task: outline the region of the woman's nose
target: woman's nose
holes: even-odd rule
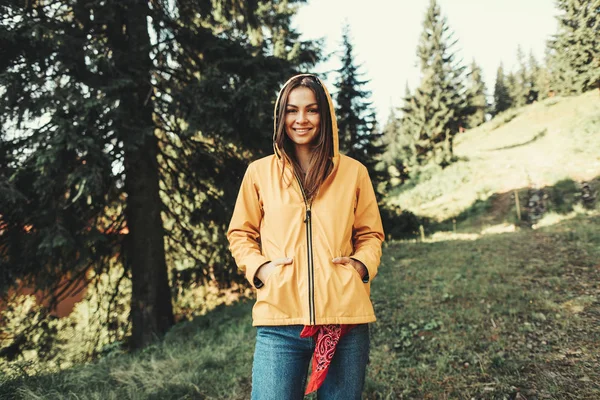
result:
[[[300,111],[297,113],[296,120],[298,123],[302,123],[307,121],[307,113],[302,111]]]

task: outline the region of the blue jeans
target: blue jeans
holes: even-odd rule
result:
[[[258,326],[252,373],[252,400],[290,400],[303,399],[312,355],[315,347],[315,342],[313,338],[301,338],[300,333],[303,328],[300,324],[290,326]],[[360,399],[364,384],[366,367],[369,355],[369,333],[368,324],[361,324],[355,326],[341,338],[338,344],[324,383],[317,392],[318,400],[347,400]]]

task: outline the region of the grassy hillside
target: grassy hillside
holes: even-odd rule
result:
[[[488,225],[492,223],[512,222],[516,215],[512,207],[514,191],[518,190],[524,201],[527,188],[545,188],[559,196],[573,194],[579,182],[596,179],[596,187],[600,187],[600,97],[597,91],[591,91],[581,96],[564,98],[555,97],[515,110],[509,110],[483,125],[458,136],[455,145],[455,154],[460,160],[442,171],[435,169],[426,174],[418,184],[400,188],[389,200],[393,203],[418,215],[440,221],[457,218],[461,230],[460,222],[468,220],[467,230],[471,230],[474,224]],[[472,218],[476,214],[484,216],[484,221],[477,221]],[[562,207],[557,212],[566,213],[569,209]]]
[[[440,222],[435,226],[452,231],[452,219],[457,220],[457,231],[432,235],[424,242],[386,242],[379,276],[373,281],[372,296],[379,321],[371,325],[372,350],[364,397],[368,399],[600,399],[600,205],[588,210],[579,205],[577,182],[600,177],[600,102],[596,91],[576,98],[551,99],[504,115],[460,137],[455,148],[462,161],[398,193],[391,200],[423,216]],[[114,353],[96,362],[57,373],[0,382],[0,399],[249,399],[252,356],[255,332],[250,319],[252,299],[230,306],[221,306],[204,316],[176,325],[162,343],[135,354]],[[534,229],[515,229],[514,190],[526,201],[527,188],[533,185],[546,188],[548,211]]]
[[[372,295],[379,321],[371,325],[372,349],[365,394],[367,399],[600,399],[600,324],[600,216],[579,216],[570,220],[545,228],[482,237],[476,240],[426,243],[391,243],[385,250],[380,274],[373,283]],[[116,354],[98,362],[51,375],[34,377],[0,384],[0,399],[249,399],[254,332],[250,320],[251,302],[244,302],[237,305],[219,308],[190,322],[177,325],[161,344],[134,355]]]

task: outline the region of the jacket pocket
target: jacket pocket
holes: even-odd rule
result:
[[[324,265],[315,271],[316,292],[315,299],[317,320],[324,318],[330,320],[335,320],[342,321],[345,319],[354,320],[360,318],[367,320],[373,317],[374,313],[370,298],[370,285],[363,282],[357,270],[350,264],[335,264],[331,261],[321,257],[321,262],[316,265]]]
[[[265,279],[264,286],[256,292],[257,298],[253,312],[254,319],[263,320],[281,320],[301,317],[301,303],[299,302],[297,285],[298,279],[295,266],[296,261],[295,258],[292,264],[283,265],[279,265],[275,267],[270,275]]]

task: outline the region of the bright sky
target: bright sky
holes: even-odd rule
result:
[[[350,26],[356,61],[361,64],[365,79],[371,80],[366,89],[373,91],[371,99],[376,107],[380,123],[385,123],[391,107],[401,106],[407,81],[412,91],[420,83],[416,52],[423,20],[430,0],[309,0],[308,4],[301,7],[294,21],[294,25],[302,34],[304,39],[326,38],[324,55],[341,50],[342,28],[346,21]],[[539,62],[543,60],[546,41],[556,30],[556,9],[553,0],[438,0],[439,5],[458,41],[456,48],[468,67],[474,58],[482,69],[489,96],[493,93],[493,87],[498,66],[503,62],[505,70],[515,70],[517,46],[521,45],[527,58],[531,49]],[[321,64],[314,72],[321,73],[338,68],[339,56],[333,53],[330,61]],[[332,91],[335,74],[331,74],[325,81]]]

